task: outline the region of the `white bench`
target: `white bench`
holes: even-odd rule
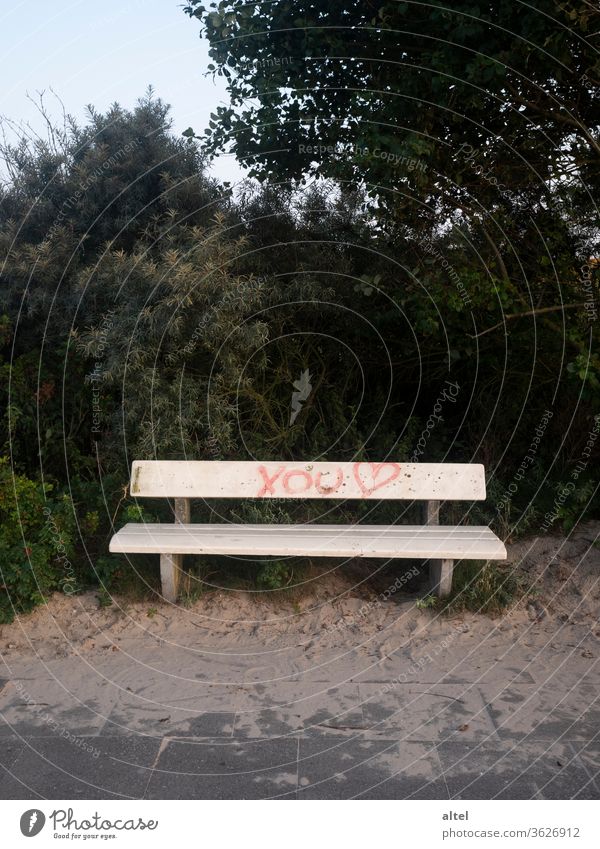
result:
[[[297,462],[203,461],[137,461],[133,463],[130,492],[133,497],[174,498],[174,524],[129,523],[110,540],[110,551],[114,553],[160,553],[162,593],[166,601],[176,602],[184,554],[259,555],[319,557],[417,558],[429,561],[431,591],[440,596],[450,594],[454,561],[461,559],[504,560],[508,554],[501,540],[486,526],[439,526],[439,502],[451,500],[484,500],[486,496],[484,467],[477,464],[440,464]],[[190,500],[194,498],[271,498],[364,499],[375,502],[381,499],[415,500],[424,501],[423,525],[346,525],[190,524]]]

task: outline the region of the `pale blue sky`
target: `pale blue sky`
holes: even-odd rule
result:
[[[46,89],[48,106],[56,109],[49,87],[60,96],[68,112],[82,120],[85,105],[91,103],[101,111],[115,101],[130,108],[150,83],[162,99],[171,104],[175,130],[180,132],[190,125],[200,132],[207,124],[209,115],[218,103],[226,102],[226,92],[222,81],[202,76],[209,61],[207,43],[199,38],[199,25],[182,12],[183,0],[0,0],[0,55],[1,59],[0,114],[16,121],[29,121],[38,129],[41,122],[26,94]],[[236,181],[242,173],[231,157],[224,157],[213,166],[214,175]]]

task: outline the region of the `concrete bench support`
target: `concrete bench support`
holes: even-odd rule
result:
[[[429,573],[431,592],[435,595],[441,598],[449,595],[451,591],[454,561],[450,559],[437,559],[429,561]]]
[[[183,565],[183,554],[161,554],[160,559],[161,589],[163,597],[167,602],[176,603],[178,597]],[[174,498],[174,510],[175,524],[184,525],[189,525],[191,516],[190,504],[190,500],[185,498]]]
[[[429,577],[431,593],[441,598],[449,595],[451,591],[454,561],[451,559],[437,559],[429,561]],[[422,520],[424,525],[431,526],[435,526],[439,525],[440,506],[440,500],[430,500],[423,503]]]
[[[183,563],[183,554],[160,554],[160,570],[162,594],[165,601],[173,603],[177,601]]]

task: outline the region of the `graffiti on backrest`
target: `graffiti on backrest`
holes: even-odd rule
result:
[[[311,466],[302,469],[288,468],[284,463],[275,468],[268,469],[263,465],[258,466],[259,486],[257,497],[300,496],[308,493],[324,496],[338,492],[341,488],[346,486],[346,474],[351,471],[350,485],[347,497],[353,497],[351,492],[357,484],[362,497],[368,497],[378,490],[390,484],[397,479],[401,471],[400,464],[384,462],[382,463],[356,463],[338,467],[333,475],[331,471],[313,471]]]
[[[375,491],[391,483],[397,479],[400,473],[400,464],[396,463],[387,463],[354,463],[353,470],[354,477],[360,488],[364,496],[369,496]]]

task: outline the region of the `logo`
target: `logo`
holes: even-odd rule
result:
[[[292,393],[292,400],[291,402],[292,412],[290,416],[290,426],[293,425],[298,415],[302,409],[303,402],[307,400],[312,390],[312,385],[310,382],[310,371],[307,369],[301,373],[299,380],[293,381],[293,386],[297,391]]]
[[[44,827],[46,819],[44,813],[38,809],[31,809],[22,814],[20,821],[20,828],[23,835],[28,837],[32,837],[38,835]]]

